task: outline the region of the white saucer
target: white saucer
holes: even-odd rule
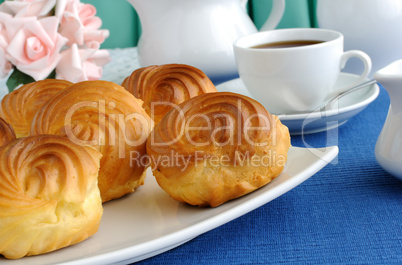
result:
[[[360,89],[344,96],[339,101],[335,103],[332,109],[320,112],[303,113],[278,115],[283,124],[287,126],[292,135],[310,134],[324,131],[335,128],[347,122],[352,117],[360,112],[378,97],[380,91],[378,85],[374,84]],[[253,97],[239,78],[237,78],[218,85],[217,90],[221,92],[227,91],[242,94],[253,98]],[[358,75],[347,73],[341,73],[335,85],[335,88],[344,86],[347,84],[355,82],[359,77]]]

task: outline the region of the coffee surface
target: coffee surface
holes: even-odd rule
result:
[[[288,48],[305,46],[310,45],[318,44],[323,42],[324,41],[310,40],[291,40],[293,41],[288,41],[274,42],[266,43],[254,46],[250,47],[252,48],[261,49],[282,48]]]

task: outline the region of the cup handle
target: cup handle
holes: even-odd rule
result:
[[[363,82],[367,78],[371,71],[372,67],[372,63],[370,58],[365,52],[358,50],[351,50],[343,53],[341,57],[340,64],[340,70],[342,70],[345,66],[347,62],[350,58],[355,57],[359,59],[363,62],[364,66],[364,69],[362,73],[359,77],[357,81],[345,87],[341,87],[341,88],[331,93],[331,97],[341,93],[352,87],[353,87]]]
[[[273,0],[273,3],[271,11],[267,19],[263,25],[260,29],[260,31],[263,31],[275,29],[276,27],[279,23],[284,13],[285,7],[285,0]]]

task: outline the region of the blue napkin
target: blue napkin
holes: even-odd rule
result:
[[[374,155],[374,149],[377,138],[385,121],[389,104],[389,96],[382,87],[379,97],[362,112],[337,129],[310,135],[292,137],[292,145],[303,147],[307,145],[321,147],[337,144],[340,150],[339,156],[329,165],[296,188],[263,206],[243,216],[198,237],[181,246],[159,255],[137,263],[140,264],[250,264],[402,264],[402,182],[386,173],[378,164]]]

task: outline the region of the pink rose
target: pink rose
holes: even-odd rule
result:
[[[102,66],[109,62],[110,60],[109,52],[106,50],[99,50],[99,45],[98,47],[94,46],[92,48],[80,49],[78,48],[77,44],[73,44],[70,49],[68,49],[62,52],[62,58],[59,63],[56,69],[56,78],[60,79],[64,79],[73,82],[77,82],[89,80],[97,80],[101,78],[103,71]]]
[[[70,46],[74,43],[77,43],[79,45],[88,45],[88,42],[92,42],[95,41],[99,43],[103,43],[105,39],[109,36],[109,30],[100,30],[102,23],[101,19],[95,16],[96,14],[96,10],[94,6],[89,4],[84,4],[77,0],[68,0],[65,6],[65,10],[62,14],[59,32],[70,41],[66,44]],[[61,11],[57,9],[56,13],[60,13]]]
[[[36,80],[45,79],[55,68],[61,58],[60,51],[62,47],[66,44],[67,40],[57,32],[59,21],[59,19],[55,17],[48,17],[38,20],[34,17],[27,18],[13,21],[8,30],[14,33],[10,36],[10,43],[7,49],[8,57],[12,64],[16,66],[20,71],[32,77]]]
[[[15,17],[45,16],[48,15],[56,3],[56,0],[16,0],[12,1],[4,1],[0,7],[0,11],[11,15]]]

